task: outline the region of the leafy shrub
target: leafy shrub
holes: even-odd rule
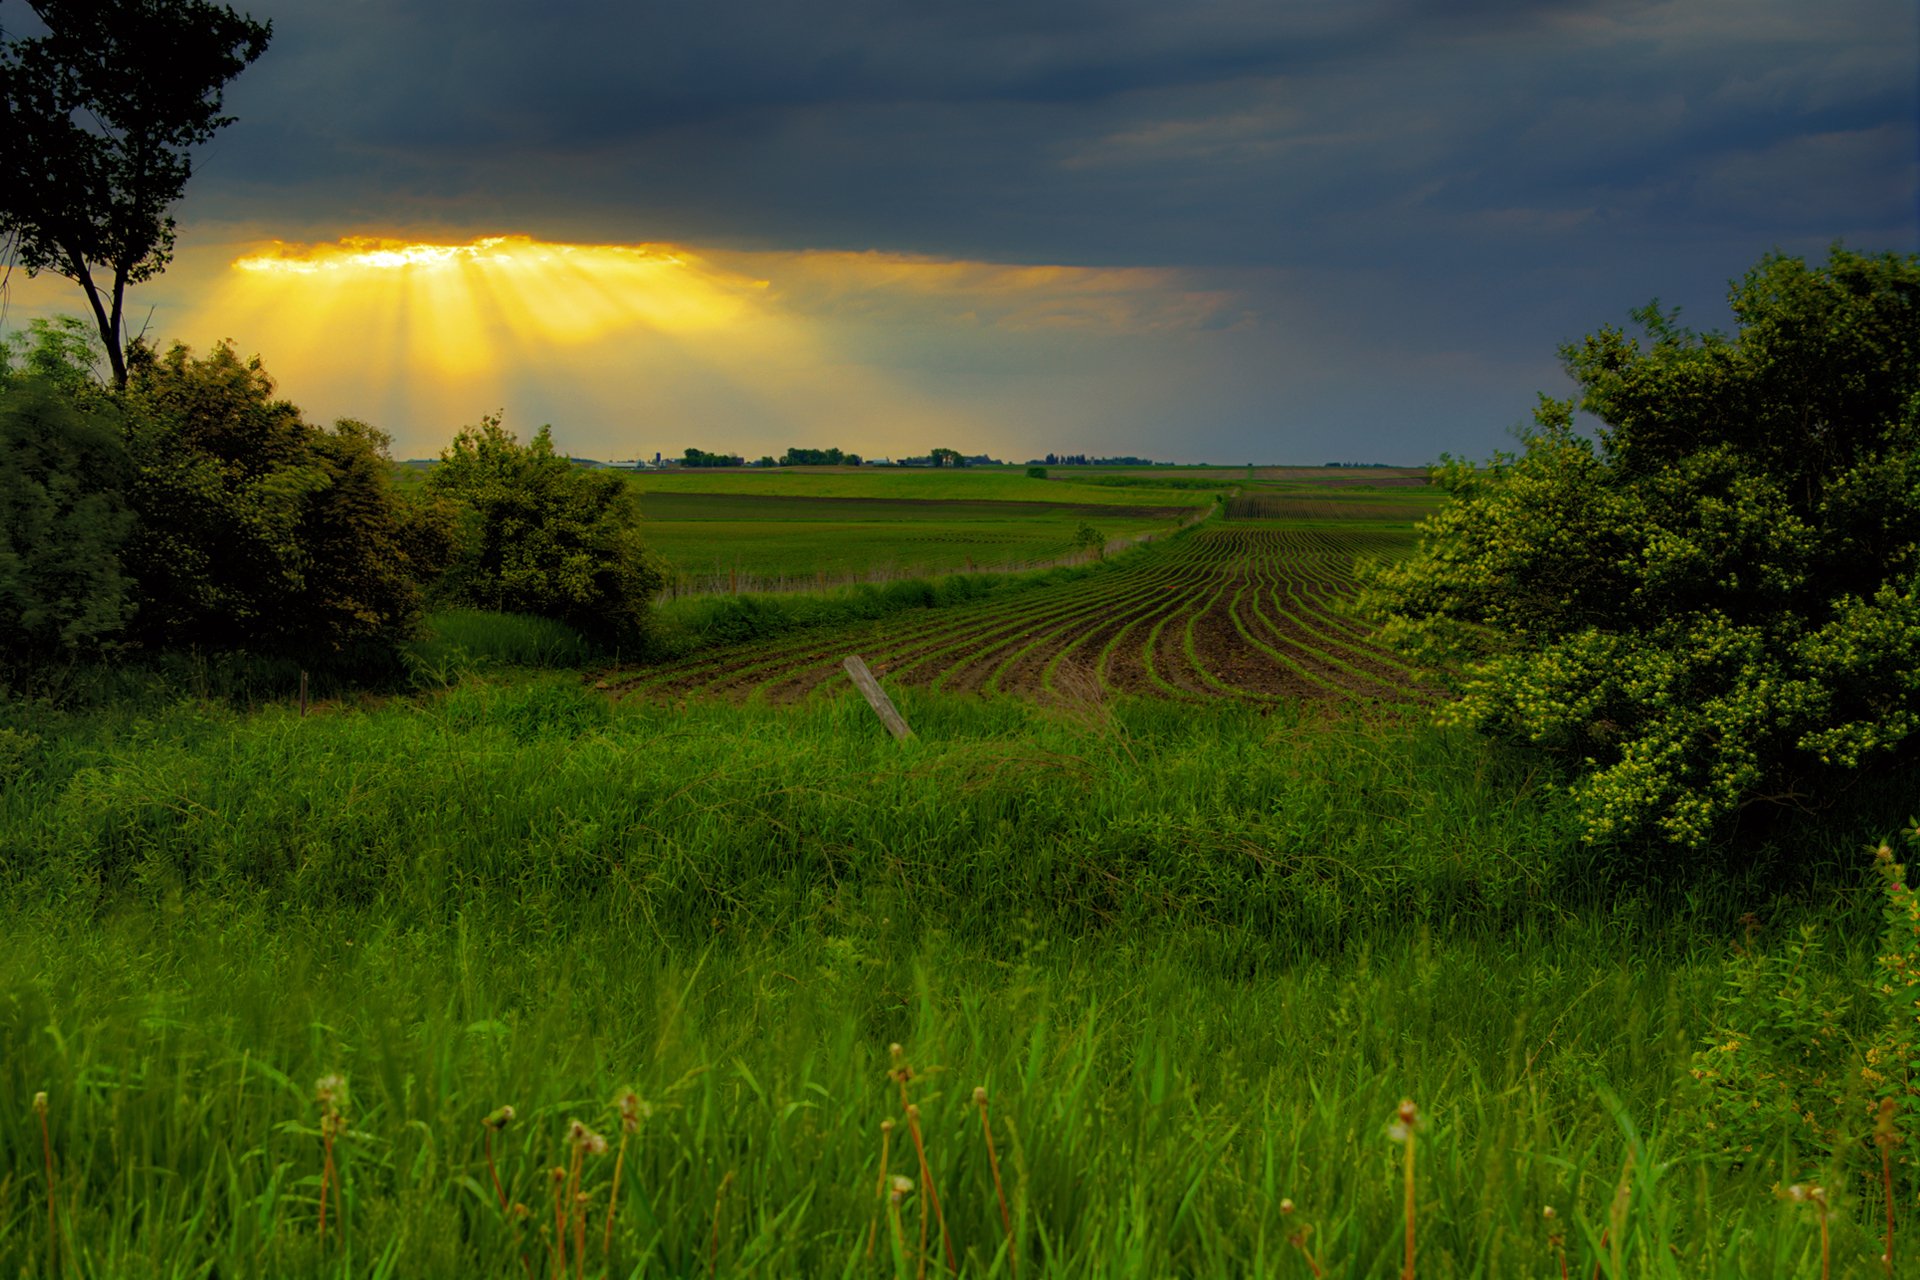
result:
[[[530,614],[559,620],[604,643],[635,643],[646,633],[649,601],[665,582],[664,565],[642,545],[638,502],[632,488],[618,475],[581,469],[553,451],[549,429],[544,426],[523,446],[495,414],[458,433],[426,480],[429,493],[458,503],[463,515],[442,589],[448,603],[493,611]]]
[[[1449,460],[1435,474],[1453,501],[1426,523],[1417,555],[1376,571],[1372,601],[1393,643],[1443,672],[1460,696],[1442,714],[1553,754],[1568,766],[1590,842],[1649,836],[1675,845],[1701,842],[1756,800],[1799,804],[1822,791],[1822,776],[1908,751],[1920,726],[1920,257],[1856,256],[1836,247],[1824,268],[1770,256],[1732,290],[1737,335],[1693,334],[1652,306],[1636,314],[1651,340],[1646,345],[1610,327],[1561,352],[1582,393],[1564,403],[1543,398],[1522,454],[1498,456],[1484,468]],[[1599,417],[1597,440],[1575,434],[1576,408]]]
[[[135,605],[134,584],[123,568],[121,554],[134,525],[125,494],[131,471],[116,415],[100,400],[85,407],[43,375],[0,382],[0,663],[27,664],[96,653],[118,638]]]
[[[135,349],[126,401],[128,441],[137,471],[131,494],[140,522],[128,556],[142,594],[135,630],[154,648],[237,649],[326,661],[364,662],[372,654],[389,654],[418,616],[418,573],[411,513],[393,493],[384,435],[362,423],[342,419],[329,430],[306,423],[295,405],[274,397],[274,383],[256,359],[244,362],[223,342],[201,360],[179,343],[162,355]]]

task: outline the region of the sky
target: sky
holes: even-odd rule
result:
[[[1557,349],[1657,298],[1698,329],[1730,329],[1727,289],[1771,251],[1821,259],[1835,240],[1863,253],[1920,250],[1920,10],[1908,0],[1202,0],[1196,3],[1064,0],[660,0],[652,4],[454,0],[244,0],[236,6],[274,25],[270,48],[228,88],[229,127],[197,155],[170,271],[129,295],[134,328],[201,349],[228,338],[316,421],[354,416],[391,432],[397,457],[433,456],[458,428],[497,410],[522,434],[550,422],[558,446],[579,456],[625,458],[697,447],[755,457],[794,445],[899,457],[941,446],[1013,459],[1079,452],[1227,463],[1422,462],[1507,448],[1541,394],[1571,394]],[[5,322],[82,309],[73,285],[13,273]],[[0,0],[0,27],[35,29],[22,0]]]

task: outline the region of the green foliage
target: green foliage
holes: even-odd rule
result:
[[[1920,1167],[1920,899],[1906,881],[1906,870],[1884,843],[1875,853],[1882,916],[1879,944],[1863,972],[1839,974],[1826,962],[1817,931],[1807,926],[1778,953],[1755,950],[1751,938],[1728,966],[1722,989],[1714,998],[1709,1035],[1693,1058],[1691,1075],[1697,1086],[1691,1119],[1713,1149],[1739,1162],[1760,1163],[1789,1142],[1823,1163],[1839,1159],[1877,1176],[1884,1144],[1897,1167]],[[1920,831],[1907,831],[1908,844],[1920,847]]]
[[[99,399],[99,367],[102,354],[99,341],[82,320],[70,315],[50,318],[33,318],[26,331],[0,336],[0,382],[17,377],[34,377],[51,384],[70,400]]]
[[[1374,607],[1388,616],[1387,638],[1446,673],[1460,696],[1443,714],[1550,753],[1566,763],[1592,841],[1647,837],[1693,845],[1722,831],[1741,808],[1763,799],[1806,804],[1828,776],[1907,750],[1920,726],[1920,258],[1856,256],[1836,247],[1824,268],[1770,256],[1733,289],[1737,336],[1691,334],[1653,307],[1640,313],[1646,344],[1609,327],[1562,352],[1582,394],[1566,403],[1543,399],[1523,452],[1480,467],[1449,461],[1435,473],[1453,501],[1423,526],[1419,553],[1378,573]],[[1597,442],[1574,433],[1576,408],[1601,419]]]
[[[243,649],[321,662],[369,660],[388,652],[410,629],[419,609],[416,574],[430,568],[415,558],[433,539],[410,527],[422,519],[394,495],[384,436],[364,424],[342,419],[329,430],[306,424],[295,405],[274,397],[274,384],[257,359],[244,362],[224,343],[199,360],[178,343],[162,356],[136,350],[126,398],[128,443],[137,470],[131,496],[140,521],[127,558],[142,591],[136,633],[154,648]]]
[[[115,414],[104,403],[83,409],[56,384],[36,376],[0,382],[0,663],[24,665],[91,654],[117,639],[135,606],[134,584],[123,569],[121,554],[134,525],[125,495],[132,473]]]
[[[717,468],[738,467],[743,465],[743,458],[738,455],[723,453],[713,453],[690,447],[684,451],[682,465],[689,468]]]
[[[1076,528],[1073,539],[1076,549],[1087,553],[1104,554],[1105,536],[1089,524],[1083,523]]]
[[[464,609],[450,609],[432,613],[424,619],[418,635],[406,645],[403,657],[416,685],[423,687],[445,687],[473,675],[505,668],[579,668],[595,658],[594,649],[581,634],[565,624],[547,618]]]
[[[860,454],[844,452],[836,447],[817,449],[788,447],[778,465],[789,466],[814,466],[837,465],[860,466],[863,460]]]
[[[1029,466],[1025,469],[1025,473],[1028,478],[1035,479],[1046,479],[1048,475],[1048,471],[1046,466]]]
[[[664,567],[643,545],[637,496],[620,475],[577,468],[553,450],[549,429],[543,426],[524,447],[495,414],[458,434],[427,478],[428,492],[459,504],[465,513],[441,590],[449,602],[492,611],[530,614],[562,621],[601,643],[635,645],[647,632],[649,602],[664,582]]]
[[[0,174],[0,237],[11,240],[30,275],[49,268],[81,285],[88,299],[118,387],[128,378],[121,323],[125,288],[161,273],[172,256],[175,223],[165,210],[182,196],[191,171],[189,153],[233,120],[221,114],[223,87],[265,51],[272,29],[226,7],[195,0],[37,0],[32,6],[47,33],[0,43]]]

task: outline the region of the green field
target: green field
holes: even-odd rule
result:
[[[969,571],[1033,568],[1085,554],[1077,540],[1083,527],[1094,529],[1103,543],[1116,545],[1169,532],[1210,506],[1213,492],[1192,489],[1128,488],[1031,479],[1018,472],[821,469],[765,472],[704,471],[635,474],[630,481],[641,490],[649,544],[664,557],[672,572],[669,594],[816,589],[827,585]]]
[[[1057,469],[1044,479],[1029,478],[1020,468],[778,468],[774,469],[693,469],[626,473],[641,494],[700,493],[837,498],[874,498],[898,501],[1009,501],[1129,506],[1203,506],[1212,500],[1209,490],[1153,484],[1117,485],[1097,482],[1103,477],[1074,478]],[[1230,471],[1205,475],[1226,488],[1239,478]]]
[[[558,624],[469,612],[434,617],[410,660],[415,693],[239,707],[152,686],[94,707],[10,700],[0,745],[0,1033],[0,1266],[15,1274],[289,1276],[942,1276],[1027,1277],[1401,1276],[1405,1245],[1404,1150],[1387,1133],[1402,1098],[1417,1102],[1416,1272],[1420,1277],[1820,1275],[1822,1223],[1775,1186],[1817,1179],[1829,1188],[1832,1274],[1880,1276],[1881,1182],[1852,1095],[1786,1094],[1783,1081],[1874,1042],[1867,973],[1883,905],[1861,847],[1904,817],[1907,793],[1862,787],[1839,813],[1789,823],[1740,863],[1710,851],[1662,872],[1593,855],[1548,768],[1429,723],[1420,676],[1378,647],[1348,605],[1356,559],[1403,552],[1431,491],[1272,479],[1245,484],[1199,527],[1076,569],[865,586],[811,596],[686,599],[662,623],[693,651],[658,666],[605,670]],[[651,498],[722,546],[742,500],[761,501],[784,539],[817,524],[870,536],[916,522],[917,498],[799,491],[811,478],[741,477],[789,488],[761,494],[666,489]],[[917,736],[893,743],[837,670],[843,652],[868,655]],[[619,1154],[575,1156],[570,1120],[622,1141],[615,1098],[631,1087],[650,1108]],[[888,1048],[900,1044],[940,1216],[929,1205]],[[972,1090],[986,1088],[1010,1238]],[[879,1192],[883,1141],[889,1170],[916,1184],[894,1214]],[[1905,1148],[1893,1167],[1899,1204],[1914,1204],[1916,1162]],[[870,521],[811,521],[818,503],[865,506]],[[315,1082],[338,1075],[338,1122],[327,1120]],[[506,1104],[518,1117],[492,1141],[482,1119]]]

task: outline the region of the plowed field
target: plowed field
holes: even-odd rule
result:
[[[1349,612],[1355,559],[1366,554],[1394,555],[1409,542],[1405,529],[1312,529],[1260,522],[1226,522],[1137,554],[1122,567],[1068,584],[952,608],[897,616],[884,622],[715,651],[613,682],[616,688],[638,695],[800,698],[823,686],[845,685],[839,663],[856,652],[888,683],[941,689],[1080,700],[1104,691],[1190,701],[1355,697],[1404,701],[1421,697],[1412,671],[1373,641],[1371,628]]]

